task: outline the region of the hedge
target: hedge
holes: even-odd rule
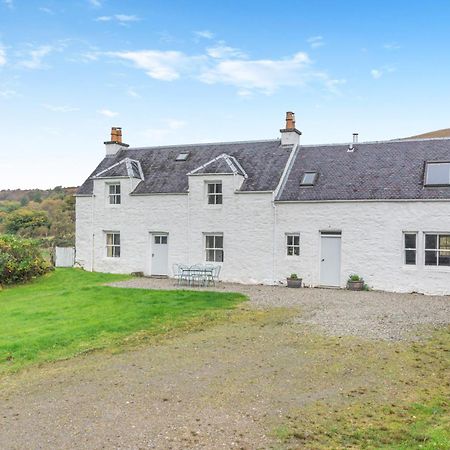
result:
[[[31,239],[26,239],[20,238],[10,235],[0,235],[0,286],[24,282],[29,280],[34,277],[42,275],[53,269],[51,264],[45,260],[41,253],[40,249],[37,242]]]

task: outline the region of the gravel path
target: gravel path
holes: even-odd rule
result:
[[[214,288],[207,288],[211,290],[241,292],[250,298],[250,307],[268,309],[275,307],[300,308],[302,313],[293,321],[320,327],[321,332],[331,335],[340,336],[351,335],[371,339],[393,340],[412,339],[417,337],[416,331],[422,334],[424,330],[446,325],[450,323],[450,296],[426,296],[418,294],[398,294],[383,292],[355,292],[343,290],[319,289],[289,289],[285,287],[256,285],[246,285],[227,283],[220,283]],[[181,289],[170,279],[138,278],[123,282],[113,283],[112,286],[149,289]],[[206,288],[195,288],[203,290]]]

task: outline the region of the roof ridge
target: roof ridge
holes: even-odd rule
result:
[[[164,145],[156,146],[134,147],[129,147],[126,149],[122,149],[123,151],[138,150],[160,149],[165,148],[171,148],[169,149],[184,147],[206,146],[217,145],[243,144],[252,143],[275,142],[280,142],[280,139],[265,139],[261,140],[254,140],[234,141],[214,142],[198,143],[184,144]]]

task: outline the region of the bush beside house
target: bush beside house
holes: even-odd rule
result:
[[[8,285],[27,281],[34,277],[42,275],[52,270],[52,267],[42,255],[38,244],[35,240],[19,238],[11,235],[0,235],[0,285]]]

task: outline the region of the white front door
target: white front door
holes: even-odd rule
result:
[[[336,287],[340,286],[341,258],[341,236],[338,234],[329,234],[321,233],[321,249],[320,272],[320,285]]]
[[[151,257],[151,275],[168,275],[168,234],[152,234]]]

